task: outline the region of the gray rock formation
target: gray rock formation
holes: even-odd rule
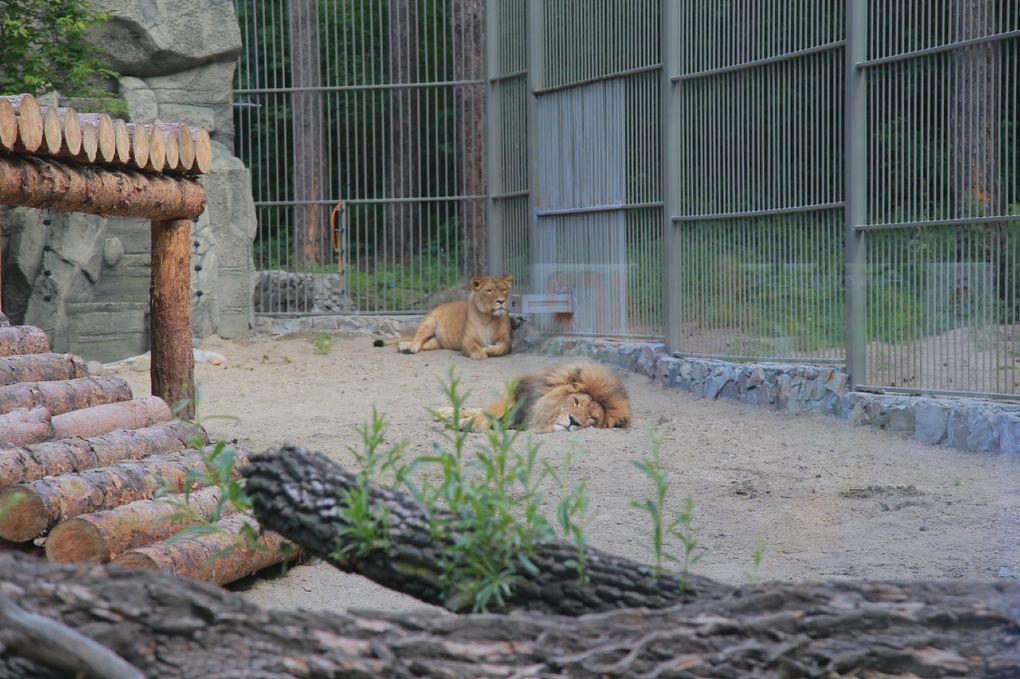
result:
[[[115,88],[128,105],[130,122],[146,123],[159,120],[205,127],[213,137],[213,167],[200,180],[207,193],[207,208],[194,225],[192,268],[193,332],[200,338],[216,333],[227,338],[247,334],[253,321],[251,307],[253,284],[252,244],[257,224],[248,171],[233,153],[232,79],[242,40],[232,0],[101,0],[95,5],[111,14],[111,21],[92,30],[92,40],[107,57],[112,68],[122,74]],[[107,362],[142,353],[149,348],[148,317],[150,230],[148,221],[16,208],[4,211],[0,218],[3,231],[3,309],[13,322],[36,325],[48,331],[54,351],[71,351],[89,359]],[[88,102],[62,99],[60,105],[73,105],[78,111],[95,110]]]

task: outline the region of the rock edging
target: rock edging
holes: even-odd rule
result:
[[[875,394],[848,390],[848,374],[835,367],[794,364],[736,363],[710,359],[675,357],[666,352],[664,345],[639,342],[621,342],[576,338],[554,338],[541,344],[541,351],[554,355],[585,356],[643,374],[669,387],[683,390],[704,398],[727,398],[750,404],[791,411],[815,411],[863,425],[902,433],[924,443],[947,446],[969,451],[1020,453],[1020,405],[973,399],[946,399],[916,396]]]

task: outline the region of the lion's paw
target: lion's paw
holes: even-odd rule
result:
[[[484,431],[488,426],[487,418],[482,414],[482,410],[477,408],[464,408],[459,411],[458,429],[476,432]],[[449,428],[453,428],[452,423],[454,415],[454,409],[451,407],[443,407],[435,410],[434,412],[436,419],[442,422]]]
[[[397,344],[397,348],[398,352],[406,354],[415,354],[418,350],[411,341],[405,341]]]

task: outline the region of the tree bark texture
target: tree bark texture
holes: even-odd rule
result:
[[[251,516],[235,514],[224,518],[214,524],[220,531],[208,534],[182,537],[171,544],[165,540],[125,551],[113,560],[113,565],[159,571],[165,574],[196,579],[223,585],[282,562],[286,559],[297,555],[296,550],[282,551],[290,545],[279,535],[271,531],[264,532],[260,538],[258,551],[248,548],[240,537],[242,526],[247,525],[259,531],[259,524]]]
[[[166,402],[158,396],[149,396],[126,401],[99,405],[52,416],[53,438],[60,439],[99,436],[120,429],[140,429],[171,420],[172,415]]]
[[[151,500],[139,500],[108,510],[90,513],[66,519],[55,526],[47,537],[45,548],[48,560],[63,563],[91,562],[96,563],[108,563],[123,552],[167,539],[192,523],[188,519],[169,520],[180,512],[176,503],[185,503],[184,494]],[[191,492],[186,500],[189,508],[204,519],[210,518],[221,496],[219,487],[208,487]]]
[[[388,50],[390,81],[395,85],[390,96],[390,156],[386,173],[386,197],[395,200],[386,207],[385,237],[388,255],[399,260],[408,257],[415,253],[420,245],[418,234],[420,206],[417,202],[399,202],[419,195],[419,122],[417,89],[412,86],[400,88],[401,84],[416,85],[419,79],[418,62],[418,0],[388,0]]]
[[[463,231],[463,275],[467,277],[488,275],[487,256],[486,200],[487,190],[487,159],[485,61],[485,10],[482,0],[450,0],[450,20],[454,38],[453,45],[454,80],[465,81],[454,89],[459,161],[462,194],[479,197],[462,200],[460,204],[460,214]]]
[[[84,377],[65,381],[43,381],[23,383],[0,387],[0,413],[5,413],[18,408],[29,408],[37,406],[44,406],[54,415],[98,405],[130,400],[133,395],[129,384],[119,377]]]
[[[19,554],[0,554],[0,583],[20,608],[84,633],[151,677],[165,679],[380,677],[760,677],[938,677],[1011,678],[1020,662],[1020,584],[1009,580],[996,583],[938,582],[896,582],[770,583],[739,587],[719,598],[706,598],[660,610],[626,609],[570,618],[537,613],[452,615],[428,611],[393,613],[263,609],[245,598],[206,583],[145,571],[90,565],[50,564]],[[9,650],[0,657],[0,679],[62,677],[67,675]]]
[[[89,372],[85,363],[80,357],[70,354],[45,353],[39,354],[0,357],[0,386],[8,386],[24,382],[70,380],[88,376]]]
[[[339,559],[331,555],[342,542],[340,527],[346,523],[340,514],[345,491],[355,486],[355,476],[321,454],[289,446],[252,457],[249,465],[242,469],[248,492],[253,498],[256,516],[262,525],[273,530],[344,571],[358,573],[386,587],[409,594],[423,601],[458,611],[471,606],[458,596],[445,597],[439,581],[442,557],[458,536],[452,534],[439,536],[431,534],[426,509],[409,495],[372,486],[372,502],[387,506],[392,522],[388,549],[376,549],[364,557]],[[576,546],[563,542],[541,543],[531,560],[538,567],[538,574],[521,573],[506,604],[506,611],[523,609],[568,615],[577,615],[626,607],[664,608],[698,597],[722,596],[729,588],[702,577],[692,576],[685,594],[678,593],[676,579],[652,576],[643,564],[591,548],[587,555],[586,570],[590,583],[579,585],[577,570],[568,562],[578,556]]]
[[[185,400],[180,416],[192,420],[195,415],[194,361],[191,340],[192,336],[191,313],[191,221],[186,219],[172,221],[153,221],[151,233],[151,282],[150,286],[151,328],[151,392],[162,398],[173,408]]]
[[[331,238],[325,217],[326,207],[317,203],[325,196],[327,176],[326,143],[322,98],[320,62],[322,57],[319,35],[318,0],[290,0],[287,4],[291,72],[293,88],[291,95],[293,111],[294,142],[293,157],[301,160],[293,164],[294,201],[294,236],[296,264],[303,267],[331,262]]]
[[[173,494],[183,492],[189,470],[204,468],[204,453],[193,450],[185,451],[136,460],[129,460],[105,467],[52,477],[13,486],[0,493],[0,505],[7,509],[0,517],[0,537],[13,541],[25,541],[35,538],[65,519],[95,511],[111,509],[139,499],[151,499],[164,483]],[[247,463],[247,453],[236,447],[236,458],[239,464]]]
[[[49,338],[42,329],[31,326],[19,326],[11,327],[0,327],[0,356],[8,356],[26,354],[41,354],[50,352],[50,345]]]
[[[100,215],[134,217],[158,220],[195,219],[204,211],[206,194],[196,180],[180,176],[147,174],[130,168],[112,169],[98,166],[70,164],[56,159],[24,155],[2,155],[0,159],[0,175],[6,179],[0,183],[0,204],[23,206]]]
[[[0,416],[0,446],[27,445],[44,442],[53,438],[53,430],[50,412],[43,406],[31,408],[18,408]]]
[[[80,437],[46,441],[21,447],[0,447],[0,491],[15,484],[53,476],[111,465],[123,460],[138,459],[175,452],[191,446],[198,439],[207,444],[207,436],[199,425],[181,420],[174,420],[143,428],[117,430],[98,436],[84,438]]]

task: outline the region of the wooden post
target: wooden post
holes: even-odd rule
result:
[[[151,307],[151,392],[164,399],[172,408],[183,400],[189,401],[178,414],[192,420],[195,414],[195,396],[192,341],[190,283],[190,262],[192,221],[187,219],[152,222],[151,245],[152,256],[150,293]]]

